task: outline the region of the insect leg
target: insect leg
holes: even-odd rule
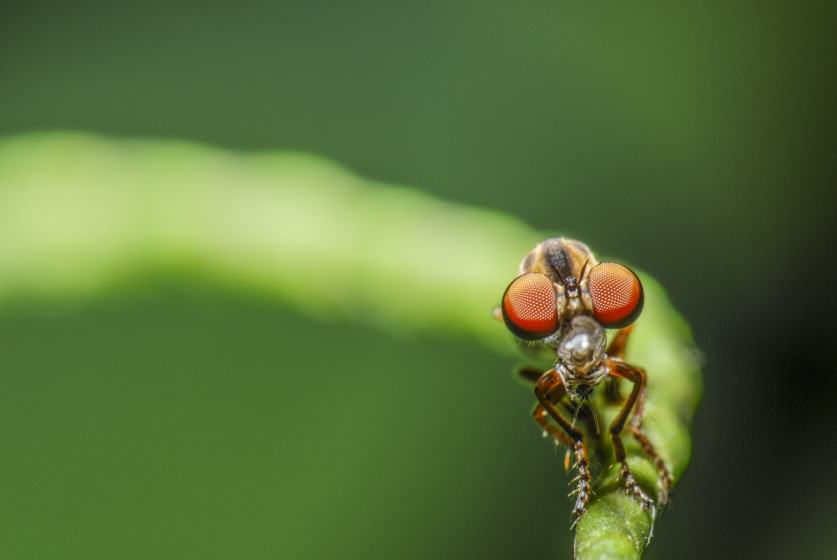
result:
[[[535,384],[541,377],[545,373],[540,369],[529,366],[519,366],[515,371],[515,375],[523,382],[531,384]]]
[[[566,447],[566,453],[564,459],[564,465],[565,471],[569,471],[573,454],[574,442],[563,429],[558,427],[550,420],[550,416],[541,404],[537,403],[533,413],[534,419],[543,430],[544,437],[551,436],[557,445],[562,444]],[[524,382],[534,385],[543,374],[542,370],[527,366],[521,366],[516,371],[517,376]],[[584,420],[588,427],[588,433],[598,434],[598,425],[594,417],[593,409],[584,409],[580,418]],[[562,384],[558,384],[553,389],[553,393],[550,394],[550,400],[556,407],[567,392]],[[574,414],[569,410],[570,415]]]
[[[644,452],[653,462],[658,474],[658,479],[659,503],[663,506],[668,503],[669,495],[672,484],[672,476],[665,462],[658,453],[646,434],[642,430],[645,400],[647,392],[647,386],[644,386],[637,399],[633,417],[628,425],[628,429],[636,440],[639,442]]]
[[[533,412],[533,418],[544,431],[544,438],[548,435],[554,439],[557,444],[562,444],[566,446],[568,450],[568,454],[565,460],[565,470],[569,470],[569,451],[573,448],[574,440],[563,430],[550,421],[550,417],[543,405],[539,403],[537,403]],[[517,375],[523,380],[535,384],[545,373],[532,367],[524,366],[517,370]],[[557,404],[566,393],[566,390],[563,385],[559,383],[546,388],[548,397],[553,404]],[[546,374],[555,371],[550,369]]]
[[[561,429],[555,426],[549,419],[549,415],[539,402],[533,412],[533,417],[537,424],[542,428],[544,437],[551,436],[557,445],[562,443],[567,449],[564,459],[564,467],[565,471],[570,471],[571,451],[574,446],[574,441]]]
[[[634,325],[630,326],[620,329],[607,347],[606,353],[609,357],[621,359],[624,357],[626,346]],[[622,397],[620,393],[620,377],[611,376],[606,380],[605,391],[605,397],[608,403],[615,404],[623,401]]]
[[[633,388],[621,410],[611,424],[609,429],[614,447],[616,461],[621,464],[620,476],[623,480],[627,491],[639,501],[643,508],[655,513],[655,506],[653,501],[640,487],[631,473],[627,463],[624,447],[620,435],[626,423],[628,417],[635,405],[639,396],[644,390],[646,382],[646,375],[644,370],[629,365],[619,360],[610,359],[608,363],[610,375],[626,379],[634,383]]]
[[[581,432],[575,429],[570,421],[563,417],[555,405],[566,393],[566,389],[559,375],[552,369],[543,374],[535,386],[534,391],[539,403],[535,410],[535,420],[543,426],[547,415],[557,424],[564,433],[559,437],[561,441],[567,443],[573,455],[575,466],[578,472],[577,476],[573,479],[576,483],[576,488],[571,494],[577,494],[575,503],[572,512],[577,521],[585,511],[591,495],[591,476],[588,449]],[[556,430],[556,434],[562,431]]]
[[[633,324],[619,330],[610,343],[607,348],[606,353],[609,357],[614,357],[620,359],[624,357],[626,346],[630,335],[633,329]]]

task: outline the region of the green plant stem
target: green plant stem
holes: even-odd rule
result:
[[[337,318],[379,323],[389,328],[452,332],[476,338],[502,352],[514,351],[507,331],[491,317],[491,311],[523,255],[544,236],[502,213],[443,202],[412,190],[365,181],[324,159],[296,153],[237,154],[189,143],[113,140],[78,134],[42,134],[10,138],[0,142],[0,300],[22,295],[50,298],[90,297],[123,283],[157,273],[193,273],[224,284],[255,291],[327,320]],[[663,290],[645,274],[646,308],[629,347],[628,359],[646,368],[650,378],[645,429],[679,481],[691,453],[688,426],[700,395],[700,374],[691,353],[690,331],[669,304]],[[650,516],[622,492],[611,471],[596,479],[597,494],[577,528],[576,558],[640,558],[650,529]],[[636,445],[626,438],[630,464],[643,488],[653,493],[657,475]]]

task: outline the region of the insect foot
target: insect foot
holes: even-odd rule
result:
[[[656,510],[655,502],[643,491],[630,471],[626,462],[621,464],[620,477],[624,482],[625,488],[627,493],[639,501],[642,508],[647,511],[651,511],[653,516]]]

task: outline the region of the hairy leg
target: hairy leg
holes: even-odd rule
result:
[[[642,422],[644,411],[644,405],[647,389],[644,377],[644,372],[640,372],[642,376],[642,386],[636,399],[636,404],[633,416],[628,428],[632,435],[640,444],[644,452],[653,462],[658,473],[659,503],[664,506],[668,501],[669,492],[672,484],[672,478],[669,470],[649,439],[642,429]],[[607,355],[612,359],[623,361],[628,340],[633,329],[633,324],[620,330],[614,337],[606,351]],[[619,379],[623,376],[616,375],[609,377],[606,389],[606,396],[609,402],[620,402],[619,389]],[[632,374],[634,379],[640,376]],[[630,366],[634,370],[638,370],[638,368]]]
[[[633,329],[633,324],[618,331],[606,349],[606,353],[610,358],[623,359],[630,335]],[[611,376],[605,380],[605,398],[609,404],[616,404],[623,401],[620,390],[621,381],[619,377]]]
[[[614,337],[606,349],[606,353],[609,357],[614,358],[623,359],[628,340],[633,329],[633,325],[620,329]]]
[[[644,386],[638,397],[633,417],[628,425],[628,429],[641,446],[645,454],[651,459],[654,464],[658,474],[658,481],[659,505],[664,506],[668,503],[670,490],[672,485],[672,476],[665,462],[656,450],[648,437],[642,430],[645,400],[648,387]]]
[[[544,374],[543,370],[531,366],[527,366],[519,366],[515,371],[516,376],[520,378],[524,382],[534,385]]]
[[[562,416],[556,405],[567,392],[559,375],[552,369],[543,374],[535,385],[535,394],[538,400],[538,405],[535,410],[535,419],[540,423],[546,420],[547,415],[563,432],[559,440],[567,444],[572,453],[577,474],[573,481],[577,484],[575,489],[570,495],[576,494],[576,500],[572,512],[576,519],[574,524],[586,510],[591,494],[591,475],[588,449],[582,433],[573,426],[571,422]]]
[[[626,364],[620,360],[610,359],[608,363],[610,375],[626,379],[634,384],[631,392],[620,411],[610,426],[609,430],[613,443],[616,461],[621,464],[620,476],[624,482],[627,491],[639,501],[643,508],[655,512],[655,505],[653,501],[640,487],[636,481],[627,464],[625,451],[621,438],[621,433],[625,426],[627,419],[635,405],[639,396],[644,390],[646,382],[646,377],[643,370]]]

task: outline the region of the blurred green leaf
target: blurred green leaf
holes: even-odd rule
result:
[[[389,328],[435,331],[473,337],[502,352],[515,351],[507,333],[489,314],[521,257],[543,236],[514,219],[499,213],[443,202],[411,190],[365,181],[327,161],[303,154],[283,153],[240,155],[188,143],[110,140],[75,134],[28,135],[0,142],[0,299],[22,294],[44,298],[90,297],[151,274],[195,273],[218,282],[284,301],[305,313],[330,321],[338,318],[380,324]],[[700,378],[688,327],[669,304],[663,290],[645,274],[646,307],[628,349],[627,359],[647,369],[650,381],[645,420],[646,431],[678,481],[688,463],[691,445],[688,426],[700,396]],[[649,515],[623,493],[612,471],[603,468],[595,481],[596,495],[578,526],[575,547],[579,559],[641,557],[652,525]],[[657,474],[636,444],[625,437],[630,465],[642,487],[654,493]],[[597,458],[602,468],[609,463],[609,442],[602,440]],[[604,408],[605,419],[611,419],[617,410]]]

